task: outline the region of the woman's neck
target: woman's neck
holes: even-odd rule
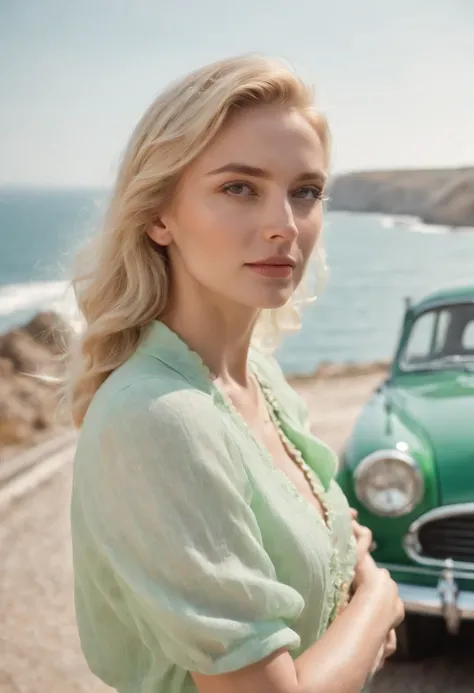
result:
[[[194,351],[200,356],[213,375],[224,384],[234,382],[244,387],[248,385],[248,354],[253,330],[259,311],[243,306],[236,305],[215,296],[211,297],[206,290],[188,292],[187,298],[174,294],[170,303],[170,307],[161,320],[172,330]]]

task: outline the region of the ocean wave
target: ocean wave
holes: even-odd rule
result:
[[[0,287],[0,315],[4,316],[33,307],[59,300],[64,297],[67,291],[67,282],[53,281],[51,282],[35,282],[20,284],[13,284]]]
[[[62,315],[71,325],[75,329],[80,328],[80,320],[74,295],[71,287],[67,281],[47,281],[41,282],[22,283],[0,286],[0,316],[3,329],[18,324],[19,318],[23,319],[26,314],[32,314],[44,310],[52,310]]]

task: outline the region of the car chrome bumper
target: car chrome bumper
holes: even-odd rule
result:
[[[456,580],[457,576],[450,561],[446,561],[446,565],[440,576],[436,587],[419,586],[398,582],[399,594],[404,604],[407,613],[416,613],[422,615],[440,616],[444,619],[448,631],[452,634],[458,633],[462,620],[474,620],[474,592],[466,591],[461,591]],[[385,565],[389,570],[398,568],[403,570],[402,566],[391,566]]]
[[[438,588],[402,584],[398,584],[400,597],[404,603],[406,611],[416,613],[430,615],[442,615],[446,607],[440,594]],[[460,593],[456,601],[456,606],[460,616],[461,620],[474,620],[474,593]]]

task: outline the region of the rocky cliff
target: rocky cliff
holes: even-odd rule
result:
[[[470,226],[474,227],[474,168],[461,168],[460,169],[414,170],[355,172],[335,177],[329,187],[329,209],[336,211],[367,212],[414,216],[429,224],[447,225],[453,227]]]
[[[63,363],[61,356],[65,349],[69,334],[69,329],[55,313],[40,313],[25,326],[0,336],[0,460],[13,450],[33,444],[68,423],[58,407],[60,388],[55,380],[63,374]]]

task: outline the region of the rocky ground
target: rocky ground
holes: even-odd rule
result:
[[[69,338],[69,331],[65,323],[54,313],[47,312],[36,315],[27,325],[0,336],[0,461],[49,436],[58,433],[67,423],[66,416],[58,406],[61,391],[60,386],[54,379],[60,378],[64,370],[64,361],[62,357]]]
[[[90,674],[81,655],[75,625],[72,595],[72,576],[69,534],[69,499],[71,480],[71,446],[63,454],[64,462],[56,472],[14,502],[9,502],[0,488],[0,664],[0,693],[104,693],[110,690]],[[361,405],[380,381],[385,371],[383,364],[375,364],[369,368],[346,368],[325,366],[314,380],[295,379],[294,385],[310,403],[314,431],[336,449],[340,449],[353,424]],[[473,636],[462,641],[456,641],[442,657],[413,665],[389,664],[376,680],[372,690],[378,693],[472,693],[474,686]]]

